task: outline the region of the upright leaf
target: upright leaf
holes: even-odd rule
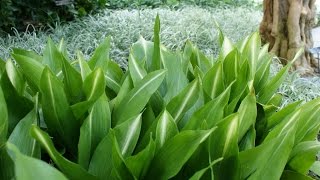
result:
[[[92,71],[89,66],[87,62],[84,59],[83,54],[79,51],[77,52],[77,56],[79,63],[80,69],[82,80],[84,81],[87,77]]]
[[[102,95],[94,104],[92,108],[89,111],[89,115],[88,115],[80,129],[80,137],[78,147],[78,159],[79,163],[83,168],[87,169],[92,155],[94,151],[102,139],[107,135],[109,130],[111,127],[111,115],[108,101],[105,95]]]
[[[25,79],[24,79],[23,75],[19,69],[15,66],[11,60],[7,60],[6,65],[6,70],[8,78],[9,78],[12,85],[15,89],[18,94],[18,95],[23,96],[25,91],[26,85]]]
[[[6,102],[5,100],[1,86],[0,87],[0,115],[1,113],[0,120],[0,150],[4,146],[7,140],[8,124],[8,114]]]
[[[118,64],[113,61],[108,61],[107,66],[106,73],[105,71],[106,86],[113,90],[116,93],[118,93],[120,89],[121,85],[121,80],[123,76],[123,72],[119,66]]]
[[[154,26],[154,48],[153,52],[152,61],[151,70],[156,71],[154,70],[159,70],[161,67],[161,59],[160,42],[160,19],[158,14],[157,14]]]
[[[105,89],[105,80],[103,70],[100,68],[96,68],[95,70],[86,77],[83,83],[83,90],[86,97],[87,101],[95,101],[104,93]]]
[[[62,55],[59,51],[54,43],[51,39],[52,38],[48,38],[47,44],[44,50],[43,57],[43,64],[48,66],[52,72],[53,71],[56,74],[60,72],[61,70]]]
[[[172,99],[171,100],[166,107],[166,108],[173,118],[176,123],[184,116],[184,113],[188,111],[194,104],[198,99],[199,97],[200,91],[200,87],[199,82],[197,79],[192,82],[186,87],[176,96]]]
[[[19,180],[34,179],[40,179],[57,180],[55,179],[63,180],[67,180],[67,178],[60,172],[52,166],[40,160],[30,157],[19,152],[19,149],[12,144],[8,143],[7,145],[9,153],[14,162],[15,166],[15,179]]]
[[[42,96],[42,107],[43,111],[44,119],[48,128],[49,132],[51,132],[54,137],[63,141],[68,148],[74,153],[76,152],[75,144],[77,144],[79,136],[79,122],[75,118],[72,112],[66,97],[63,85],[57,78],[57,77],[52,74],[48,68],[44,69],[41,79],[41,83],[40,85]]]
[[[191,130],[184,131],[178,134],[174,137],[166,142],[163,146],[158,152],[155,156],[151,164],[148,172],[145,179],[168,179],[173,177],[180,171],[183,166],[195,151],[201,143],[205,141],[215,129],[211,130],[199,130],[195,131]]]
[[[203,79],[203,88],[204,90],[211,99],[212,99],[216,98],[219,94],[223,92],[225,88],[224,84],[223,71],[222,63],[221,62],[217,62],[206,74]]]
[[[105,63],[110,60],[109,57],[110,47],[110,43],[111,37],[109,36],[106,38],[105,38],[103,42],[97,47],[88,63],[90,68],[93,70],[97,67],[104,69]]]
[[[154,72],[150,73],[141,80],[121,101],[118,105],[114,107],[113,116],[114,125],[115,124],[119,124],[140,113],[140,112],[146,105],[153,94],[158,88],[162,82],[165,76],[166,72],[165,70],[159,70]]]
[[[80,166],[64,158],[55,148],[48,134],[43,131],[38,127],[34,125],[33,125],[30,130],[32,137],[34,137],[42,146],[47,152],[51,158],[54,162],[64,174],[65,175],[70,179],[84,179],[93,180],[97,179],[96,177],[90,174]]]

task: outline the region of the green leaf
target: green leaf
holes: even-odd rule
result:
[[[42,146],[47,152],[53,161],[66,176],[70,179],[87,179],[89,180],[93,179],[93,180],[97,179],[96,177],[90,174],[86,171],[80,166],[64,158],[55,148],[48,134],[43,131],[38,127],[34,125],[33,124],[30,131],[33,138],[34,137]]]
[[[205,75],[203,79],[203,88],[204,90],[207,94],[212,99],[216,98],[219,94],[223,92],[225,88],[224,84],[223,71],[222,63],[221,62],[217,62]]]
[[[223,158],[219,158],[219,159],[214,160],[209,166],[198,171],[188,180],[200,180],[202,177],[207,171],[208,170],[214,165],[222,160],[223,160]]]
[[[315,173],[319,176],[320,176],[320,161],[315,161],[317,162],[314,162],[310,169],[311,171]]]
[[[1,77],[1,76],[5,70],[6,62],[2,59],[0,57],[0,79]]]
[[[152,61],[151,69],[152,71],[159,70],[161,67],[161,60],[160,43],[160,19],[158,13],[155,20],[154,29],[154,48],[153,52]]]
[[[41,64],[41,63],[34,59],[29,57],[17,54],[12,54],[15,60],[18,64],[26,78],[30,86],[31,86],[36,89],[40,89],[40,81],[42,73],[44,69],[44,65]]]
[[[166,72],[165,70],[159,70],[151,73],[150,73],[141,80],[126,96],[125,95],[119,104],[120,105],[115,105],[113,113],[113,124],[119,124],[140,113],[146,105],[153,94],[158,88],[162,82],[165,76]]]
[[[109,130],[111,126],[111,115],[108,101],[106,96],[102,95],[94,104],[90,110],[88,115],[80,129],[80,137],[78,147],[78,161],[81,166],[86,169],[88,168],[91,157],[93,155],[94,151],[102,139],[107,135]]]
[[[259,179],[264,180],[275,179],[279,179],[284,169],[291,152],[294,142],[294,135],[295,131],[293,127],[290,130],[283,134],[254,148],[244,151],[240,152],[239,156],[240,160],[241,168],[241,179],[248,179],[252,180]]]
[[[81,75],[83,82],[92,71],[89,66],[87,62],[84,59],[83,55],[79,50],[77,53],[77,56],[80,68]]]
[[[238,74],[239,62],[239,54],[237,49],[235,49],[229,53],[225,58],[223,61],[223,67],[224,81],[225,85],[228,85],[234,81],[235,81]]]
[[[250,80],[253,80],[256,72],[260,47],[261,47],[261,40],[259,35],[258,32],[254,32],[249,38],[246,44],[242,53],[248,60],[250,69]]]
[[[98,67],[101,67],[103,69],[104,66],[106,62],[110,60],[109,57],[110,47],[110,43],[111,37],[109,36],[106,38],[105,38],[103,42],[97,47],[88,63],[91,70],[93,70]]]
[[[123,72],[117,63],[116,63],[112,61],[108,61],[107,66],[106,73],[105,71],[106,86],[113,90],[116,93],[118,93],[120,89],[121,85],[121,80],[123,76]]]
[[[144,63],[146,63],[142,60],[138,61],[134,56],[134,55],[131,48],[131,51],[129,55],[129,59],[128,61],[129,65],[128,66],[131,77],[134,85],[135,85],[147,75],[147,71],[144,68]]]
[[[169,140],[173,137],[179,133],[178,127],[177,126],[169,112],[166,110],[164,110],[159,119],[157,124],[156,133],[156,143],[157,149],[160,149],[165,143],[165,142]]]
[[[301,174],[297,172],[286,170],[282,173],[281,180],[313,180],[313,178],[311,178],[311,177],[304,174]]]
[[[121,154],[124,158],[125,158],[131,155],[133,152],[139,138],[139,136],[141,129],[141,124],[142,120],[141,118],[142,114],[140,114],[136,116],[132,118],[131,118],[115,127],[114,129],[115,135],[117,139],[119,146]]]
[[[40,86],[42,95],[42,106],[44,118],[49,131],[55,137],[63,141],[68,148],[74,153],[76,152],[75,144],[77,144],[79,136],[79,122],[75,118],[67,101],[66,94],[65,94],[63,85],[52,73],[48,68],[45,68],[42,75],[41,82]]]
[[[303,174],[307,174],[310,168],[315,161],[316,154],[320,151],[320,143],[315,141],[306,141],[300,143],[294,147],[291,153],[290,158],[287,164],[290,169],[300,173]]]
[[[18,69],[13,63],[11,60],[7,60],[6,65],[6,69],[7,75],[12,85],[15,89],[19,96],[23,96],[25,91],[26,85],[26,83],[22,73]]]
[[[8,125],[8,114],[6,102],[5,100],[1,86],[0,87],[0,115],[1,113],[0,120],[0,151],[5,144],[7,139]]]
[[[15,164],[15,179],[20,180],[44,179],[53,180],[59,179],[60,180],[67,180],[67,178],[60,172],[52,166],[40,160],[33,158],[27,156],[19,152],[18,148],[12,144],[8,143],[7,145],[8,151]]]
[[[223,156],[223,160],[215,165],[213,168],[213,173],[216,179],[239,179],[239,168],[238,155],[239,151],[238,144],[238,140],[239,114],[235,113],[225,118],[217,124],[218,127],[215,133],[210,136],[209,141],[209,150],[210,162]]]
[[[0,179],[6,180],[9,179],[14,179],[15,174],[14,169],[14,163],[10,157],[7,151],[7,148],[4,143],[3,145],[0,146]]]
[[[199,97],[200,91],[200,87],[198,79],[197,79],[192,82],[186,87],[176,96],[172,99],[171,100],[166,107],[166,108],[170,114],[171,114],[174,119],[174,120],[177,124],[179,121],[190,108],[195,104]]]
[[[259,93],[261,89],[265,86],[268,81],[270,72],[270,67],[272,62],[272,58],[270,57],[271,58],[261,60],[261,64],[258,68],[255,74],[254,81],[254,85],[256,93]]]
[[[64,76],[64,80],[65,90],[69,98],[69,101],[73,103],[73,102],[77,102],[80,100],[82,91],[82,81],[81,74],[74,68],[71,65],[66,59],[64,56],[62,56],[61,61],[62,67],[62,71]]]
[[[37,119],[37,114],[35,109],[34,109],[24,117],[17,125],[11,134],[8,140],[9,143],[13,144],[18,148],[21,153],[27,156],[35,157],[36,158],[40,158],[41,152],[41,150],[39,144],[31,137],[30,133],[30,129],[32,124],[37,124],[38,118]]]
[[[149,170],[147,174],[146,179],[168,179],[173,177],[180,171],[183,166],[203,141],[204,142],[210,135],[215,130],[213,129],[209,130],[199,130],[195,131],[191,130],[184,131],[178,134],[174,137],[167,141],[155,156],[150,166]]]
[[[132,45],[131,52],[136,60],[138,60],[140,64],[141,62],[141,61],[145,59],[146,61],[145,68],[149,73],[151,70],[151,66],[153,59],[154,43],[149,41],[146,41],[141,35],[139,39],[136,43],[135,43]]]
[[[105,81],[104,74],[101,68],[96,68],[94,71],[87,76],[83,83],[83,91],[86,97],[87,101],[96,101],[105,91]]]
[[[220,61],[221,60],[225,59],[228,54],[232,51],[233,51],[234,47],[233,43],[232,43],[228,37],[224,36],[223,37],[223,41],[219,56]],[[220,31],[221,33],[219,34],[224,34]]]
[[[254,126],[257,116],[256,98],[254,92],[250,92],[246,97],[244,100],[243,99],[238,110],[239,116],[239,136],[238,138],[239,142],[253,124]]]
[[[137,154],[133,156],[131,156],[125,159],[125,164],[126,164],[128,168],[135,177],[137,179],[144,179],[145,176],[155,153],[156,144],[151,137],[149,143],[146,147],[146,148],[141,151]]]
[[[224,113],[224,109],[228,102],[232,85],[232,83],[227,89],[216,98],[207,103],[198,110],[192,115],[190,119],[187,123],[183,128],[183,130],[191,130],[200,129],[201,124],[205,121],[208,123],[208,127],[212,128],[214,126],[223,118]]]
[[[41,63],[43,59],[42,56],[39,55],[33,51],[30,51],[22,49],[16,48],[14,48],[12,49],[14,54],[16,54],[28,57],[33,59]]]
[[[108,135],[104,137],[95,150],[92,156],[89,167],[88,172],[96,176],[101,180],[110,178],[111,177],[111,173],[113,166],[111,159],[112,161],[112,150],[113,142],[112,138],[113,138],[110,132],[110,130],[108,134]]]
[[[48,38],[47,44],[44,50],[43,55],[43,65],[47,65],[50,69],[52,71],[56,74],[60,72],[61,70],[62,55],[57,48],[54,43],[51,39],[52,38]]]

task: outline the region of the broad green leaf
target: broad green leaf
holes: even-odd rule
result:
[[[133,156],[131,156],[125,159],[125,163],[128,168],[135,177],[137,179],[144,179],[145,176],[152,160],[154,156],[156,145],[154,141],[153,141],[151,137],[149,143],[147,146],[147,147],[135,155]]]
[[[80,137],[78,147],[78,161],[79,163],[83,168],[87,169],[92,155],[94,151],[102,139],[107,135],[109,130],[111,126],[111,115],[107,98],[105,95],[102,95],[94,104],[92,108],[89,110],[89,114],[82,125],[80,129]]]
[[[39,55],[33,51],[30,51],[22,49],[16,48],[14,48],[12,49],[14,54],[16,54],[28,57],[33,59],[41,63],[43,59],[42,56]]]
[[[51,39],[52,38],[48,38],[47,44],[44,50],[43,55],[43,65],[47,65],[50,69],[50,70],[54,72],[54,74],[58,74],[61,70],[62,64],[61,66],[62,58],[63,58],[61,53],[59,51],[54,43]]]
[[[134,85],[135,85],[147,75],[147,73],[145,69],[144,68],[144,63],[146,63],[142,60],[138,61],[134,56],[132,52],[129,54],[129,58],[128,62],[129,64],[128,66],[131,77]]]
[[[93,70],[98,67],[102,67],[100,68],[104,69],[105,63],[106,62],[110,60],[109,57],[110,47],[110,43],[111,37],[109,36],[106,38],[105,38],[103,42],[97,47],[88,63],[91,70]]]
[[[108,61],[106,70],[105,75],[106,82],[106,86],[113,90],[116,93],[118,93],[120,89],[121,85],[121,81],[123,74],[122,70],[121,69],[118,64],[113,61]]]
[[[285,117],[294,112],[301,103],[301,101],[297,101],[297,102],[292,103],[283,108],[268,118],[267,123],[267,129],[269,130],[281,122]]]
[[[13,131],[10,135],[8,142],[15,145],[19,150],[21,153],[27,156],[35,157],[36,158],[40,158],[41,152],[41,150],[39,144],[31,137],[30,133],[30,129],[32,124],[37,124],[38,118],[37,119],[37,114],[35,109],[34,109],[24,117],[17,125]]]
[[[187,86],[188,82],[188,80],[182,69],[182,65],[177,54],[175,54],[166,49],[162,49],[162,53],[163,63],[164,68],[167,69],[167,74],[165,84],[166,82],[166,93],[164,98],[165,102],[169,102],[170,100],[181,92],[181,90]]]
[[[133,83],[131,77],[129,73],[128,72],[125,76],[124,82],[122,84],[118,94],[117,93],[117,97],[113,100],[112,104],[113,102],[114,107],[118,107],[121,101],[123,100],[133,87]]]
[[[23,73],[28,81],[29,85],[33,87],[33,88],[40,89],[40,81],[42,73],[44,69],[44,65],[41,64],[41,63],[34,59],[29,57],[17,54],[12,54],[12,55],[19,66],[22,70]]]
[[[77,53],[77,56],[80,68],[81,75],[83,82],[92,71],[89,66],[87,62],[85,60],[82,53],[79,50]]]
[[[64,80],[63,80],[65,87],[66,94],[67,94],[71,103],[76,102],[77,102],[80,100],[82,91],[82,81],[81,74],[74,68],[72,66],[67,60],[64,56],[61,57],[62,71],[64,76]]]
[[[198,79],[197,79],[192,82],[186,87],[176,96],[172,99],[171,100],[166,107],[167,111],[171,114],[174,119],[175,122],[177,123],[184,115],[194,104],[198,100],[200,92],[200,85]]]
[[[156,143],[157,149],[160,149],[165,143],[167,141],[179,133],[179,131],[177,126],[169,112],[166,110],[164,110],[159,119],[157,124],[156,135]]]
[[[8,114],[7,107],[3,92],[1,86],[0,87],[0,115],[1,113],[0,120],[0,150],[2,149],[5,144],[7,139],[8,125]]]
[[[2,59],[0,57],[0,79],[2,74],[5,70],[6,62]]]
[[[104,138],[99,144],[95,150],[92,156],[89,167],[88,172],[96,176],[101,180],[110,178],[111,176],[111,172],[113,167],[112,158],[112,150],[113,142],[111,133],[109,131],[108,135],[104,137]]]
[[[210,135],[215,130],[213,129],[209,130],[199,130],[195,131],[191,130],[184,131],[178,134],[166,142],[163,146],[158,152],[151,163],[149,170],[146,176],[146,179],[168,179],[173,177],[180,171],[183,166],[203,141],[204,142]]]
[[[241,179],[250,179],[254,180],[259,179],[263,180],[276,179],[280,179],[281,175],[290,155],[294,142],[294,134],[295,132],[294,127],[277,137],[254,148],[244,151],[240,152],[239,156],[240,160],[241,168]]]
[[[29,113],[33,107],[33,103],[30,99],[23,96],[20,96],[16,90],[13,86],[6,72],[1,76],[0,82],[2,89],[2,93],[4,97],[7,111],[8,115],[7,126],[8,124],[8,134],[10,134],[19,121]],[[16,105],[18,104],[19,106]]]
[[[266,84],[257,95],[258,98],[257,99],[259,103],[265,104],[269,101],[272,96],[277,90],[281,84],[285,79],[285,78],[287,75],[290,68],[295,61],[302,54],[303,50],[299,50],[293,60],[283,68],[267,83]]]
[[[119,124],[140,113],[146,105],[148,102],[150,98],[158,88],[162,82],[165,76],[166,72],[165,70],[159,70],[148,74],[125,96],[123,98],[119,104],[120,105],[115,105],[113,113],[113,119],[114,123],[112,124]]]
[[[228,54],[234,49],[234,45],[233,44],[228,37],[224,36],[223,39],[223,41],[219,56],[220,61],[221,60],[225,59]]]
[[[286,170],[282,173],[281,180],[313,180],[313,178],[311,178],[311,177],[304,174],[301,174],[297,172]]]
[[[141,128],[141,122],[142,122],[141,118],[142,114],[140,114],[136,116],[132,118],[131,118],[115,127],[114,130],[115,135],[118,142],[121,154],[124,158],[125,158],[131,155],[133,152],[138,140],[140,134]]]
[[[239,129],[238,131],[239,123],[239,114],[235,113],[225,118],[217,124],[218,127],[214,134],[211,135],[209,139],[209,151],[210,161],[223,157],[222,161],[217,163],[213,168],[213,173],[216,179],[239,179],[239,165],[238,155],[239,151],[238,144],[238,137]]]
[[[256,135],[256,131],[254,127],[252,126],[242,138],[239,142],[239,150],[242,151],[250,149],[255,147]]]
[[[206,172],[207,171],[214,165],[222,160],[223,160],[223,158],[219,158],[219,159],[214,160],[209,166],[198,171],[188,180],[200,180],[202,177]]]
[[[160,19],[158,13],[155,20],[154,29],[154,47],[152,59],[151,69],[152,71],[159,70],[161,67],[161,58],[160,41]]]
[[[141,61],[145,59],[146,61],[145,69],[149,72],[151,71],[151,67],[153,56],[154,47],[154,43],[149,41],[146,41],[141,35],[139,39],[136,43],[135,43],[132,45],[131,52],[136,59],[137,60],[141,63]]]
[[[257,72],[255,74],[254,81],[254,85],[256,93],[259,93],[262,87],[263,88],[265,86],[268,81],[270,72],[270,67],[272,62],[272,58],[271,57],[267,59],[263,59],[261,63],[260,67],[257,68]]]
[[[221,62],[217,62],[205,75],[203,79],[203,88],[204,90],[207,94],[212,99],[216,98],[219,94],[223,92],[225,88],[224,83],[223,69],[222,64]]]
[[[306,141],[300,143],[294,147],[290,155],[290,158],[287,165],[290,169],[300,173],[303,174],[307,174],[309,169],[315,161],[316,154],[320,151],[320,143],[315,141]]]
[[[70,107],[65,94],[63,84],[52,73],[48,68],[45,68],[42,75],[40,85],[42,97],[42,106],[44,118],[49,131],[52,135],[58,139],[63,141],[68,148],[74,153],[76,152],[75,144],[77,144],[79,136],[79,122],[75,118]]]
[[[83,91],[86,97],[87,101],[95,101],[104,93],[105,89],[105,80],[103,70],[100,68],[96,68],[94,71],[87,76],[83,83]]]
[[[314,162],[310,169],[311,171],[315,173],[319,176],[320,176],[320,161],[315,161],[317,162]]]
[[[64,174],[64,175],[70,179],[89,179],[87,180],[93,179],[93,180],[97,179],[96,177],[90,174],[80,166],[79,165],[72,162],[63,157],[55,148],[48,134],[43,131],[38,127],[34,125],[33,124],[30,131],[33,138],[34,137],[42,146],[47,152],[53,161],[59,168]]]
[[[233,82],[236,78],[238,74],[239,62],[239,54],[237,50],[238,49],[235,49],[229,53],[225,58],[223,61],[223,73],[224,81],[225,85],[228,85]]]
[[[78,103],[77,103],[71,106],[71,109],[74,115],[77,120],[81,119],[88,111],[92,106],[95,102],[96,101],[83,101]],[[80,125],[82,122],[83,121],[80,121]]]
[[[183,128],[183,130],[192,130],[199,129],[203,121],[207,121],[206,122],[210,128],[216,125],[223,117],[224,113],[224,109],[228,102],[232,85],[232,83],[227,89],[216,98],[212,100],[204,105],[192,115],[190,119],[187,123]]]
[[[250,92],[243,101],[242,101],[238,110],[239,116],[239,136],[238,138],[239,142],[253,124],[254,126],[256,119],[257,115],[256,98],[254,92]]]
[[[261,45],[261,40],[259,35],[258,32],[254,32],[249,38],[246,44],[242,53],[248,60],[250,69],[250,80],[253,80],[254,78],[257,67],[259,52]]]
[[[7,75],[12,85],[15,89],[17,93],[21,96],[23,96],[25,91],[26,85],[26,83],[22,73],[18,69],[9,58],[6,63],[6,69]]]
[[[33,158],[25,155],[19,152],[19,149],[15,146],[13,144],[7,143],[8,152],[13,160],[15,165],[15,179],[20,180],[44,179],[53,180],[59,179],[60,180],[67,180],[67,178],[60,172],[52,166],[38,159]]]
[[[111,174],[111,175],[113,179],[122,179],[131,180],[135,179],[134,175],[132,174],[128,168],[125,163],[125,161],[120,149],[119,145],[115,136],[113,134],[113,139],[112,154],[112,158],[113,168]],[[113,133],[113,130],[111,130],[111,133]]]

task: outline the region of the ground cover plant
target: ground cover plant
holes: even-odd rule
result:
[[[209,58],[188,40],[183,51],[171,51],[160,43],[160,19],[156,17],[153,42],[141,38],[131,46],[128,61],[128,70],[124,73],[116,62],[110,60],[110,37],[106,38],[87,61],[81,52],[77,52],[77,57],[74,61],[69,59],[63,40],[56,46],[50,38],[42,55],[21,49],[14,49],[12,55],[13,60],[1,61],[0,96],[1,129],[0,140],[0,174],[2,179],[75,179],[213,179],[310,179],[306,174],[315,161],[315,155],[320,149],[320,144],[315,139],[320,127],[320,99],[315,99],[302,105],[297,101],[279,110],[281,95],[275,93],[287,74],[291,64],[284,67],[275,76],[270,77],[270,66],[273,58],[267,53],[268,46],[261,47],[260,36],[256,33],[234,44],[220,31],[219,43],[221,50],[217,59]]]

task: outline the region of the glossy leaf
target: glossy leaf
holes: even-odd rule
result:
[[[118,105],[114,107],[113,116],[113,120],[115,123],[113,124],[119,124],[140,113],[140,112],[146,105],[153,94],[158,88],[162,82],[165,76],[166,72],[165,70],[161,70],[150,73],[141,80],[121,101]]]
[[[33,124],[37,124],[38,119],[37,117],[36,110],[34,109],[24,117],[17,125],[13,131],[10,135],[8,142],[14,145],[18,148],[21,153],[27,156],[38,158],[40,158],[41,152],[41,150],[39,144],[31,137],[30,133],[30,129],[32,125]]]
[[[105,38],[103,42],[97,47],[88,63],[88,64],[92,71],[93,70],[97,67],[99,67],[103,68],[105,64],[105,62],[111,60],[109,59],[110,45],[111,37],[109,36],[106,38]]]
[[[7,60],[6,65],[6,69],[7,75],[12,85],[15,89],[17,93],[21,96],[23,96],[26,87],[26,83],[24,78],[22,74],[18,69],[13,63],[11,60]]]
[[[293,170],[302,174],[307,174],[309,169],[315,161],[316,154],[320,151],[320,143],[315,141],[307,141],[300,143],[294,147],[291,153],[290,158],[288,161],[288,167]]]
[[[47,65],[50,69],[50,70],[56,74],[60,72],[61,71],[62,63],[62,55],[57,48],[54,43],[51,39],[52,38],[48,38],[47,44],[44,50],[43,55],[43,65]]]
[[[176,123],[184,116],[184,113],[188,111],[194,104],[198,99],[200,92],[200,86],[198,81],[197,79],[192,82],[186,87],[176,96],[170,101],[166,107],[166,108],[173,118]]]
[[[149,72],[151,71],[151,67],[153,56],[154,47],[154,43],[153,42],[147,41],[141,36],[140,36],[139,40],[135,43],[132,45],[131,52],[136,59],[137,60],[141,63],[141,61],[145,59],[146,60],[145,69]]]
[[[212,99],[216,98],[220,93],[222,93],[225,87],[224,85],[223,74],[223,70],[222,63],[220,62],[218,62],[210,69],[204,77],[203,80],[203,88],[204,90],[207,94]]]
[[[169,112],[166,110],[164,110],[164,111],[161,115],[158,121],[156,131],[156,141],[157,149],[160,149],[165,143],[167,141],[179,133],[178,127],[177,126]]]
[[[121,80],[123,76],[123,73],[121,69],[118,64],[112,61],[108,61],[106,72],[105,71],[106,86],[113,90],[116,93],[118,93],[120,89],[121,85]]]
[[[243,53],[244,56],[247,57],[249,63],[250,71],[250,79],[253,80],[257,67],[259,52],[261,45],[261,40],[259,35],[256,31],[256,33],[253,33],[249,38],[244,48]]]
[[[134,84],[135,85],[147,75],[147,73],[145,69],[144,68],[144,63],[146,63],[142,60],[138,61],[134,56],[132,52],[129,55],[129,61],[128,59],[129,66],[128,64],[130,74]]]
[[[105,81],[104,74],[101,68],[96,68],[94,71],[87,76],[83,83],[83,91],[86,97],[87,101],[95,101],[104,93],[105,89]]]
[[[285,170],[282,175],[281,178],[281,180],[313,180],[313,178],[311,178],[311,177],[304,174],[301,174],[297,172],[286,170]]]
[[[19,152],[19,149],[12,144],[8,143],[7,145],[9,153],[14,162],[15,166],[15,179],[20,180],[42,179],[55,180],[57,179],[62,180],[67,180],[67,178],[60,172],[52,166],[42,161],[25,155]]]
[[[6,103],[1,86],[0,87],[0,115],[1,113],[0,120],[0,150],[5,144],[7,139],[8,125],[8,113]]]
[[[153,53],[152,60],[151,70],[153,71],[158,70],[160,69],[162,65],[161,64],[161,58],[160,41],[160,19],[158,13],[155,20],[154,29],[154,49]]]
[[[188,180],[200,180],[202,177],[206,172],[207,171],[214,165],[222,160],[223,160],[223,158],[219,158],[219,159],[214,160],[209,166],[198,171]]]
[[[41,82],[40,86],[42,95],[42,107],[45,121],[48,128],[49,132],[51,132],[53,136],[63,141],[68,148],[74,153],[76,152],[76,147],[73,145],[77,144],[79,135],[79,122],[75,118],[72,112],[68,102],[65,94],[63,85],[52,73],[47,67],[45,69],[41,78]]]
[[[42,56],[39,55],[33,51],[26,50],[18,48],[12,48],[14,54],[16,54],[28,57],[33,59],[39,62],[42,62],[43,59]]]
[[[196,150],[200,144],[206,140],[214,130],[214,129],[210,130],[201,130],[195,131],[189,130],[181,132],[171,139],[167,141],[155,156],[150,166],[149,170],[147,174],[146,179],[150,178],[155,179],[168,179],[173,177],[179,172],[182,167]]]
[[[33,125],[30,130],[32,137],[34,137],[42,146],[47,152],[51,158],[54,162],[64,174],[64,175],[70,179],[87,179],[89,180],[94,179],[98,179],[86,171],[80,166],[79,165],[72,162],[63,157],[55,148],[48,134],[43,131],[38,127],[34,125]]]
[[[80,68],[81,75],[83,82],[92,71],[89,66],[87,62],[85,60],[82,53],[79,50],[77,53],[77,56]]]
[[[109,107],[109,104],[105,95],[102,95],[94,104],[92,108],[89,110],[89,114],[82,125],[80,129],[80,135],[78,147],[78,161],[81,166],[86,169],[87,169],[92,155],[97,146],[103,138],[107,135],[109,130],[111,126],[111,115]]]

